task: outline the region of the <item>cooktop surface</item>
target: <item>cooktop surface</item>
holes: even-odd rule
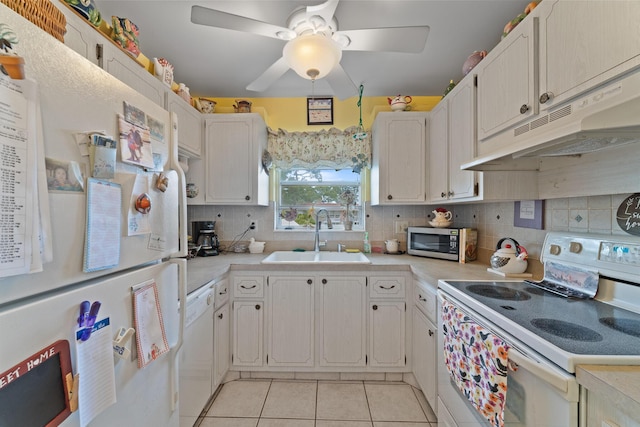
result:
[[[560,296],[523,282],[499,282],[447,281],[442,283],[441,289],[484,317],[491,322],[496,322],[502,328],[525,342],[529,341],[520,332],[523,328],[529,333],[569,353],[580,355],[621,355],[640,356],[640,314],[592,299],[579,299]],[[510,322],[517,324],[521,328],[509,328]]]

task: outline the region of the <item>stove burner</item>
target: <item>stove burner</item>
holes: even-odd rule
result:
[[[477,284],[475,285],[471,285],[467,287],[468,291],[479,295],[497,299],[519,301],[528,300],[532,297],[525,292],[501,286],[491,285],[481,285]]]
[[[541,318],[537,318],[530,321],[532,325],[546,332],[559,337],[577,341],[598,342],[603,340],[603,337],[598,333],[588,328],[575,324],[555,319]]]
[[[632,319],[606,317],[598,319],[601,323],[613,329],[632,336],[640,337],[640,321]]]

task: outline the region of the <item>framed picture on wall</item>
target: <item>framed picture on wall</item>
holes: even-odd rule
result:
[[[307,125],[322,125],[333,124],[333,98],[329,97],[315,97],[311,98],[307,98]]]

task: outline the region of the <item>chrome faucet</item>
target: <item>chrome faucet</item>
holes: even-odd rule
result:
[[[320,249],[319,232],[321,226],[321,222],[319,219],[320,214],[324,212],[327,220],[327,227],[332,230],[332,223],[328,211],[325,209],[321,209],[317,211],[315,217],[316,221],[315,228],[314,251],[319,253]]]

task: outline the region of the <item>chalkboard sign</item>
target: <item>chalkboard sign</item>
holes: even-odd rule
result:
[[[8,370],[0,374],[0,426],[45,426],[50,427],[57,426],[71,414],[66,379],[68,375],[72,375],[68,340],[60,340],[36,353]]]
[[[624,200],[619,207],[616,214],[616,220],[621,229],[626,232],[633,235],[640,235],[640,193],[635,193]]]

